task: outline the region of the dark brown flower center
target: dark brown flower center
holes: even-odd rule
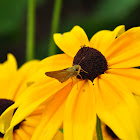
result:
[[[13,104],[14,104],[14,101],[6,99],[0,99],[0,115],[9,107]],[[21,123],[17,124],[14,128],[14,130],[18,129]],[[0,132],[0,137],[3,138],[4,136],[4,134]],[[16,110],[15,108],[13,115],[14,114]]]
[[[77,53],[74,58],[73,65],[80,65],[83,70],[80,71],[80,74],[81,76],[78,75],[77,78],[82,79],[80,78],[84,79],[88,79],[92,81],[98,76],[101,74],[103,74],[108,68],[106,59],[102,54],[102,53],[97,50],[96,49],[84,46],[77,52]]]

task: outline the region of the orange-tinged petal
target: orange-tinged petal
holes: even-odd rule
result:
[[[126,83],[127,88],[133,93],[137,95],[140,95],[140,88],[139,90],[140,86],[140,69],[133,68],[129,68],[127,69],[111,69],[107,70],[106,74],[107,73],[112,74],[120,79],[124,82],[125,85]]]
[[[63,83],[60,83],[60,82],[56,80],[52,80],[52,78],[47,78],[44,80],[40,80],[42,81],[37,82],[31,86],[20,96],[15,104],[21,104],[18,108],[13,117],[9,128],[7,132],[8,134],[10,130],[16,125],[29,115],[41,104],[45,101],[50,100],[55,94],[56,93],[63,88],[69,83],[71,83],[71,79]],[[54,87],[55,84],[55,89]]]
[[[18,134],[22,140],[26,140],[24,139],[29,140],[31,139],[31,137],[29,134],[29,130],[28,133],[22,129],[18,129],[20,130],[15,133],[19,133]],[[10,139],[9,138],[9,140],[10,140]]]
[[[70,82],[69,84],[58,92],[56,94],[49,102],[48,101],[44,111],[43,115],[40,122],[37,127],[32,138],[32,140],[52,140],[56,133],[59,129],[62,124],[63,119],[64,105],[68,95],[69,95],[69,91],[70,93],[72,86]]]
[[[13,135],[13,140],[22,140],[20,136],[16,133]]]
[[[65,53],[73,58],[81,47],[85,45],[88,46],[89,46],[89,43],[88,38],[85,32],[81,27],[77,26],[76,26],[69,32],[67,32],[62,34],[58,33],[54,34],[54,40],[57,46]]]
[[[116,37],[120,36],[124,31],[125,33],[125,26],[123,25],[121,25],[117,27],[113,30],[115,31],[103,30],[98,32],[91,38],[90,42],[90,46],[98,50],[104,55],[105,55],[105,51],[108,50],[109,45],[114,41]]]
[[[97,113],[97,114],[102,121],[110,127],[113,131],[120,139],[129,140],[136,139],[134,140],[139,140],[140,138],[140,118],[139,120],[140,112],[140,108],[134,96],[125,86],[119,79],[109,74],[104,74],[99,77],[95,79],[94,88],[95,93],[96,97]]]
[[[33,133],[35,129],[35,127],[29,126],[24,125],[26,126],[23,125],[25,124],[21,124],[20,128],[16,130],[18,131],[19,129],[19,132],[22,128],[22,132],[23,131],[29,136],[30,136],[31,139]],[[21,136],[22,136],[22,135],[21,134]]]
[[[0,64],[0,87],[1,91],[0,94],[0,98],[12,99],[10,98],[11,94],[9,94],[9,92],[11,88],[9,88],[13,83],[13,79],[14,79],[17,72],[17,63],[15,58],[12,54],[8,54],[7,58],[7,62],[6,60],[5,62]],[[13,96],[13,93],[12,94]]]
[[[96,115],[95,104],[95,100],[93,90],[93,85],[91,81],[81,81],[77,83],[79,85],[75,85],[71,91],[71,92],[66,102],[66,107],[65,107],[63,128],[64,132],[64,139],[69,140],[93,140],[93,136],[95,128],[96,122]]]
[[[129,54],[129,51],[134,49],[135,51],[131,53],[134,53],[140,45],[140,39],[139,41],[140,35],[140,27],[135,27],[133,28],[132,28],[127,31],[121,35],[116,39],[112,42],[112,43],[108,48],[105,53],[105,55],[108,61],[112,61],[114,61],[110,59],[116,59],[116,57],[120,57],[120,55],[125,54],[125,56],[127,56],[127,58],[125,59],[127,59],[130,57],[126,55],[128,54],[127,53]],[[121,58],[119,60],[118,58],[116,62],[122,60]],[[140,49],[138,49],[139,51],[138,50],[137,54],[140,52]],[[113,64],[111,62],[109,63]]]
[[[26,140],[24,139],[29,140],[31,139],[31,135],[30,137],[29,132],[28,133],[22,129],[16,129],[18,130],[14,130],[16,131],[12,133],[15,133],[19,136],[21,140]],[[5,140],[11,140],[9,136],[6,134],[4,137]]]

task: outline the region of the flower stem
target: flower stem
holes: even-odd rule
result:
[[[28,61],[34,59],[34,50],[35,52],[34,47],[34,40],[35,34],[34,36],[35,32],[35,0],[28,0],[28,8],[27,23],[27,42],[26,46],[27,44],[26,48],[27,46],[26,51],[26,61]]]
[[[54,8],[53,12],[53,16],[52,20],[51,29],[50,39],[48,53],[49,56],[56,54],[56,48],[55,44],[53,40],[53,34],[57,32],[58,30],[59,22],[60,18],[60,14],[61,10],[62,0],[55,0]]]
[[[101,122],[98,116],[97,117],[97,122],[96,126],[97,138],[99,140],[103,140],[102,131],[101,126]]]

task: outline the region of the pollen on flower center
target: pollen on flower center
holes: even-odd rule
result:
[[[77,52],[77,53],[74,58],[73,63],[73,65],[80,65],[83,70],[80,71],[80,74],[81,76],[78,75],[77,78],[82,79],[80,78],[84,79],[88,79],[92,81],[98,76],[101,74],[103,74],[108,68],[106,59],[102,54],[102,53],[97,50],[96,49],[84,46]]]
[[[14,104],[14,101],[6,99],[0,99],[0,115],[9,107],[13,104]],[[19,128],[20,124],[21,123],[17,124],[14,128],[14,130]],[[0,132],[0,138],[3,138],[4,136],[5,135]],[[13,115],[14,114],[16,110],[15,108]]]

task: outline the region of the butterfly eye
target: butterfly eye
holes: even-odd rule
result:
[[[75,69],[75,71],[78,71],[78,69]]]

